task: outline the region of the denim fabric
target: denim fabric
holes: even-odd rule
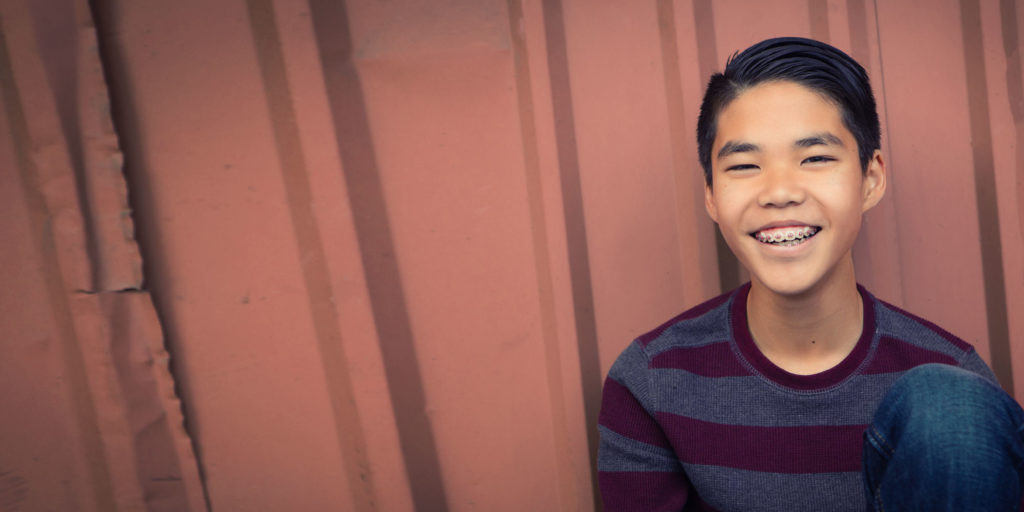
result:
[[[887,393],[865,433],[863,464],[868,509],[874,511],[939,510],[963,512],[978,511],[992,512],[1021,510],[1021,497],[1024,486],[1024,411],[1011,397],[991,382],[974,373],[949,365],[929,364],[914,368],[898,379]]]

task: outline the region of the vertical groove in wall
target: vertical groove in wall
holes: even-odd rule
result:
[[[1012,394],[1014,386],[1010,356],[1007,306],[1000,234],[1000,223],[997,200],[993,150],[989,114],[989,105],[982,34],[980,7],[976,0],[961,0],[960,7],[971,137],[983,279],[992,368],[1006,390]]]
[[[74,100],[78,98],[76,88],[81,87],[76,80],[83,71],[79,68],[74,80],[67,80],[67,74],[61,74],[61,70],[76,69],[76,63],[67,57],[76,53],[81,54],[76,24],[76,9],[66,4],[64,9],[54,9],[52,5],[46,5],[42,2],[26,2],[31,11],[38,39],[41,44],[59,37],[63,44],[49,47],[74,48],[74,52],[46,52],[46,47],[40,44],[40,57],[53,91],[53,95],[58,121],[67,149],[69,159],[76,183],[76,193],[82,215],[86,250],[89,256],[91,273],[88,291],[104,291],[104,257],[98,244],[96,222],[93,216],[94,209],[89,191],[90,184],[86,172],[86,159],[80,138],[76,133],[80,124],[79,113]]]
[[[831,39],[828,15],[828,7],[827,0],[808,0],[808,6],[811,38],[831,44]]]
[[[669,138],[672,154],[673,181],[675,186],[676,219],[681,259],[680,263],[684,294],[689,295],[688,290],[695,290],[704,293],[706,280],[701,275],[705,267],[701,261],[701,252],[698,245],[706,240],[700,236],[698,225],[699,207],[693,203],[700,194],[693,190],[692,166],[699,161],[692,147],[692,141],[686,140],[687,131],[685,123],[694,122],[692,117],[686,115],[678,48],[678,41],[673,0],[657,0],[657,10],[661,61],[669,130]]]
[[[569,447],[569,432],[567,423],[560,348],[557,330],[553,284],[549,254],[549,248],[541,181],[534,107],[532,96],[529,60],[523,25],[524,19],[521,0],[507,0],[509,27],[513,51],[518,111],[522,142],[525,177],[530,216],[531,234],[541,320],[541,331],[545,352],[545,362],[553,435],[561,510],[580,510],[571,462],[572,456]]]
[[[543,4],[544,26],[548,53],[547,57],[555,124],[556,147],[563,198],[563,213],[565,222],[575,323],[587,429],[587,437],[591,460],[596,461],[598,439],[596,427],[602,386],[593,295],[577,145],[565,25],[561,0],[545,0]],[[597,483],[596,466],[591,464],[592,481]]]
[[[702,84],[706,84],[712,74],[718,67],[718,55],[714,21],[713,5],[711,0],[693,0],[693,6],[698,55],[698,66]],[[715,230],[715,241],[718,258],[719,280],[721,291],[728,291],[740,285],[740,273],[739,262],[726,243],[716,223]]]
[[[1001,24],[1004,52],[1007,62],[1006,74],[1008,97],[1016,135],[1015,159],[1016,195],[1018,214],[1018,227],[1020,231],[1020,237],[1024,240],[1024,77],[1022,77],[1022,59],[1016,5],[1015,0],[1000,0],[1000,6]]]
[[[864,0],[848,0],[848,15],[851,44],[854,59],[861,63],[867,69],[870,65],[870,47],[867,14],[867,5]],[[871,0],[873,4],[874,21],[878,51],[878,76],[868,76],[875,87],[873,91],[876,97],[876,104],[880,103],[877,99],[879,95],[884,100],[880,102],[883,106],[883,121],[887,123],[889,118],[887,108],[888,104],[886,90],[885,71],[882,48],[881,27],[878,17],[878,4]],[[892,145],[889,131],[886,126],[882,126],[881,138],[885,140],[885,146],[891,149]],[[892,182],[891,175],[886,177],[891,185]],[[900,253],[896,251],[898,259]]]
[[[13,70],[3,18],[0,16],[0,93],[6,109],[18,170],[21,176],[22,192],[32,217],[28,219],[36,248],[41,260],[47,297],[52,307],[54,327],[59,334],[61,354],[67,374],[64,386],[74,395],[70,400],[72,409],[75,413],[75,424],[81,434],[81,447],[89,472],[85,477],[95,501],[91,505],[98,511],[116,510],[116,501],[112,484],[109,463],[106,459],[96,406],[92,394],[81,344],[73,322],[73,310],[70,295],[72,291],[64,279],[55,241],[47,236],[60,236],[52,227],[54,213],[49,210],[40,180],[39,171],[29,150],[34,147]]]
[[[332,299],[334,293],[316,218],[313,211],[310,184],[287,77],[280,37],[271,0],[248,0],[248,11],[283,181],[296,242],[302,262],[301,267],[334,419],[335,434],[341,451],[354,511],[375,510],[373,478],[366,450],[366,443],[357,407],[336,311]]]
[[[895,152],[888,127],[889,118],[885,71],[884,51],[878,7],[873,0],[847,0],[846,13],[850,45],[850,55],[864,67],[869,75],[881,124],[880,144],[886,166],[887,193],[890,199],[885,199],[862,219],[864,223],[854,251],[855,259],[859,261],[858,278],[867,275],[875,292],[896,303],[901,303],[904,294],[902,278],[902,244],[900,219],[896,213],[899,204],[895,186],[898,171],[887,158]]]
[[[865,0],[847,0],[847,14],[852,57],[866,67],[870,60],[870,53],[868,37]],[[878,83],[881,83],[880,77],[878,77]]]
[[[868,40],[868,23],[866,17],[866,5],[865,0],[850,0],[849,6],[851,41],[855,51],[862,54],[854,57],[860,62],[870,63],[870,44]],[[882,49],[881,28],[878,16],[878,8],[876,0],[871,0],[873,4],[874,21],[876,34],[876,43],[879,49],[878,56],[878,64],[879,76],[873,78],[880,88],[882,97],[886,99],[883,103],[883,111],[885,122],[889,120],[885,75],[885,69]],[[887,147],[892,148],[889,130],[884,127],[882,136],[886,142]],[[890,183],[892,182],[891,176],[888,176]],[[901,252],[897,250],[897,258]]]
[[[379,167],[374,149],[363,89],[355,66],[347,6],[340,0],[311,0],[309,4],[334,127],[366,279],[371,307],[378,336],[402,452],[414,506],[418,510],[448,510],[448,505],[433,427],[426,413],[426,397],[404,290],[400,275]]]

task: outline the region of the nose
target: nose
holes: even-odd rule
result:
[[[759,205],[763,207],[773,207],[780,208],[798,205],[804,202],[806,198],[806,191],[801,181],[801,177],[796,170],[780,167],[767,169],[762,175],[762,187],[758,199]]]

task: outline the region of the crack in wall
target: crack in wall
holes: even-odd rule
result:
[[[160,345],[151,356],[150,363],[158,360],[168,373],[172,394],[182,421],[180,428],[188,443],[188,448],[194,460],[202,505],[206,511],[212,510],[207,488],[201,449],[198,445],[188,399],[190,395],[186,382],[175,362],[174,354],[176,334],[172,324],[167,321],[167,301],[164,296],[159,276],[159,233],[154,229],[147,234],[147,227],[156,226],[150,210],[145,208],[148,188],[136,114],[133,105],[132,85],[124,68],[127,61],[116,27],[120,4],[119,0],[85,0],[93,21],[97,45],[93,50],[97,53],[107,93],[105,115],[114,136],[115,152],[112,166],[123,181],[123,202],[119,213],[124,237],[131,240],[138,252],[138,263],[131,286],[119,287],[104,287],[107,281],[94,280],[94,290],[77,289],[76,293],[101,297],[147,295],[150,313],[159,332]],[[149,478],[151,482],[181,482],[181,475],[156,475]]]

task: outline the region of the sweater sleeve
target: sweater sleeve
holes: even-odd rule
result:
[[[616,360],[605,382],[599,419],[600,442],[598,460],[599,486],[606,511],[680,511],[686,503],[689,492],[689,483],[670,444],[653,413],[650,379],[647,358],[639,344],[634,342]]]

